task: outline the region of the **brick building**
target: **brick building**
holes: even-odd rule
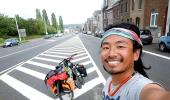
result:
[[[129,22],[130,18],[130,0],[120,0],[119,3],[119,10],[120,8],[119,14],[121,15],[119,15],[121,23],[122,22]]]
[[[108,26],[110,24],[115,24],[119,22],[129,22],[133,23],[139,27],[141,29],[147,29],[151,30],[152,33],[154,38],[158,38],[160,36],[165,34],[166,32],[166,25],[168,6],[168,1],[170,0],[104,0],[103,15],[103,26],[104,28]]]
[[[144,19],[144,28],[147,28],[151,30],[155,38],[156,37],[160,37],[158,36],[163,35],[165,34],[166,26],[167,15],[168,5],[168,1],[170,0],[145,0],[145,4],[144,15],[145,16]]]

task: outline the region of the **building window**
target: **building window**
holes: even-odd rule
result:
[[[108,5],[108,0],[105,0],[104,5],[104,7],[107,7]]]
[[[130,18],[130,22],[132,23],[132,18]]]
[[[121,4],[120,14],[121,13],[123,13],[123,4]]]
[[[139,0],[138,9],[141,9],[142,7],[142,0]]]
[[[136,17],[136,26],[138,26],[139,28],[140,22],[140,18],[138,17]]]
[[[117,17],[119,17],[119,8],[117,8]]]
[[[134,10],[134,5],[135,7],[134,1],[135,0],[132,0],[132,10]]]
[[[150,28],[151,27],[157,27],[157,24],[158,14],[156,10],[152,10],[151,13]]]
[[[125,12],[127,12],[127,8],[128,4],[126,1],[125,6]]]

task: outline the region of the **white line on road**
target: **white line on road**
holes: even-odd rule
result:
[[[86,52],[79,54],[74,56],[74,57],[78,57],[84,55],[86,55]]]
[[[10,76],[6,74],[7,75],[4,75],[1,77],[2,81],[3,81],[10,86],[20,93],[26,97],[31,100],[54,100],[54,99],[44,94],[29,86]]]
[[[46,75],[42,73],[36,71],[23,67],[19,66],[21,67],[17,67],[16,70],[18,70],[27,74],[33,76],[42,80],[44,80]]]
[[[83,51],[83,49],[74,49],[76,50],[70,49],[61,49],[63,50],[59,49],[52,49],[48,51],[57,52],[61,52],[65,51],[63,52],[67,51],[69,53],[78,52],[79,51]]]
[[[91,73],[91,72],[95,71],[95,68],[93,67],[91,67],[87,69],[87,73]]]
[[[16,67],[21,65],[25,62],[23,62],[16,64],[16,65],[9,68],[0,72],[0,75],[8,71],[10,71]]]
[[[86,65],[92,62],[90,60],[85,62],[79,63],[85,66]]]
[[[71,53],[59,52],[47,51],[43,53],[49,53],[58,54],[69,55],[70,57]]]
[[[86,57],[83,57],[72,60],[72,62],[77,62],[81,60],[88,59],[88,56],[84,56]]]
[[[9,56],[22,52],[30,50],[41,46],[49,44],[50,43],[46,43],[44,44],[32,47],[25,49],[24,49],[20,51],[16,52],[3,56],[0,57],[0,59],[5,57]]]
[[[41,54],[39,55],[51,57],[63,58],[67,58],[69,56],[62,56],[58,55],[46,54]]]
[[[81,95],[95,87],[97,85],[101,83],[103,83],[100,77],[96,78],[84,84],[81,89],[78,89],[74,90],[74,97],[75,99]]]
[[[145,53],[146,53],[159,57],[170,60],[170,57],[165,56],[154,53],[144,50],[142,51]]]
[[[37,59],[47,61],[58,63],[62,61],[60,60],[56,60],[47,58],[39,57],[34,57],[34,59]]]
[[[106,82],[105,78],[104,77],[100,71],[95,63],[89,53],[86,49],[83,43],[79,37],[77,35],[77,37],[83,46],[90,59],[90,60],[94,66],[99,76],[100,80],[102,80],[102,83],[105,84]]]
[[[49,70],[54,70],[55,68],[55,66],[44,64],[32,61],[27,61],[26,63],[38,66],[44,68],[51,69]]]

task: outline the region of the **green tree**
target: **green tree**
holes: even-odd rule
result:
[[[59,16],[59,30],[63,33],[64,32],[64,28],[63,23],[62,16]]]
[[[8,18],[10,17],[3,15],[5,14],[0,14],[0,37],[5,38],[7,38],[11,36],[16,36],[17,34],[17,32],[15,24],[15,20],[12,18]]]
[[[51,19],[52,25],[55,29],[56,27],[56,33],[58,29],[58,25],[55,14],[53,12],[51,15]]]
[[[40,10],[36,8],[36,19],[38,20],[42,20],[42,18]]]
[[[42,12],[43,14],[43,19],[47,25],[50,25],[50,21],[49,21],[47,13],[45,9],[44,8]]]
[[[40,10],[38,9],[36,9],[36,18],[35,27],[37,28],[37,32],[39,32],[36,34],[43,34],[45,31],[44,22],[43,21]]]

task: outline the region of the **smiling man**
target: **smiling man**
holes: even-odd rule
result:
[[[111,75],[107,80],[103,90],[103,100],[170,100],[169,97],[170,97],[168,92],[157,83],[149,79],[144,69],[149,69],[144,66],[141,59],[142,49],[143,45],[139,37],[139,29],[135,25],[127,23],[122,23],[112,26],[110,26],[105,33],[105,34],[102,39],[100,55],[103,66],[106,72],[107,72]]]

